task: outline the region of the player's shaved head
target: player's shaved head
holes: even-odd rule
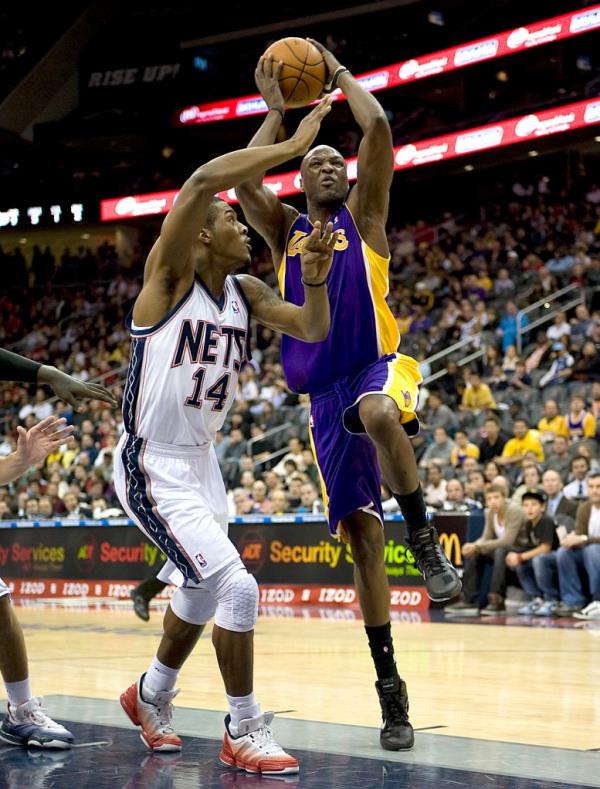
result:
[[[302,161],[301,166],[302,187],[307,197],[309,204],[327,206],[333,209],[343,203],[348,191],[349,186],[345,160],[341,153],[331,146],[325,145],[319,145],[308,152]]]
[[[342,154],[336,149],[331,146],[325,145],[319,145],[308,151],[305,155],[302,161],[302,165],[309,160],[316,154],[323,154],[327,156],[337,156],[343,159]]]

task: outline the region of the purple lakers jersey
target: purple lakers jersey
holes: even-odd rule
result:
[[[389,257],[384,258],[369,247],[361,237],[346,204],[330,218],[335,230],[339,231],[327,285],[331,312],[331,327],[327,339],[319,343],[308,343],[283,335],[281,357],[288,384],[296,393],[317,393],[329,389],[336,381],[355,374],[384,355],[396,352],[400,339],[397,323],[385,300],[388,293]],[[304,288],[301,282],[301,252],[304,241],[314,228],[306,215],[301,214],[290,229],[278,277],[283,299],[298,305],[304,304]]]

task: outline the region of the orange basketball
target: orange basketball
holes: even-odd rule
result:
[[[327,70],[323,57],[317,48],[305,39],[294,37],[287,37],[274,43],[266,50],[265,55],[272,55],[274,62],[283,62],[279,83],[286,106],[293,108],[304,106],[318,98],[321,94],[326,80]]]

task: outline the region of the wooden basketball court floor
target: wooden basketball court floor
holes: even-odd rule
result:
[[[403,613],[393,625],[399,671],[408,684],[412,722],[417,732],[414,750],[396,754],[380,750],[378,742],[379,710],[371,662],[361,620],[353,611],[323,609],[291,617],[292,609],[277,609],[260,618],[255,633],[256,692],[264,708],[282,711],[273,724],[279,741],[302,760],[300,776],[278,781],[293,787],[419,787],[600,787],[600,624],[506,618],[493,621],[448,623],[439,611],[440,621],[422,621],[418,612]],[[19,789],[74,786],[101,789],[168,789],[268,785],[276,789],[277,781],[224,770],[215,763],[223,730],[224,696],[208,629],[179,676],[174,724],[185,741],[183,754],[169,759],[148,753],[118,705],[119,694],[148,666],[160,639],[163,603],[153,609],[150,623],[139,622],[128,603],[65,602],[16,606],[27,640],[34,693],[43,695],[49,713],[73,729],[79,744],[71,753],[32,753],[0,744],[0,787]]]

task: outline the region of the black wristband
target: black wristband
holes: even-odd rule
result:
[[[278,107],[269,107],[269,111],[276,111],[280,113],[282,121],[284,120],[284,110]]]
[[[337,84],[340,76],[344,73],[349,71],[349,69],[345,67],[340,65],[336,69],[329,83],[326,84],[323,91],[325,93],[331,93],[337,88]]]
[[[39,369],[42,365],[24,357],[6,350],[0,348],[0,380],[5,381],[11,381],[33,383],[37,382]]]
[[[326,278],[322,281],[319,283],[307,283],[301,276],[301,281],[304,286],[307,287],[317,288],[327,284],[327,278]]]

